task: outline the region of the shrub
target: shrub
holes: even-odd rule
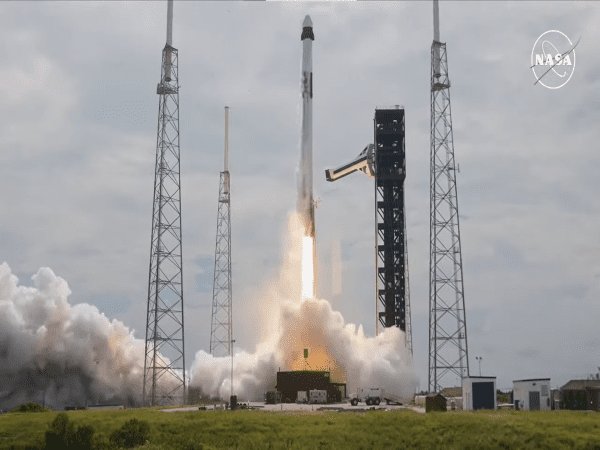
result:
[[[135,419],[131,419],[123,424],[121,428],[112,433],[110,439],[114,446],[129,448],[145,444],[144,443],[148,440],[150,429],[148,422]]]
[[[95,433],[92,440],[92,448],[95,450],[112,450],[115,448],[110,442],[107,436],[101,433]]]
[[[91,450],[93,447],[92,443],[94,434],[94,428],[89,425],[80,426],[76,428],[65,413],[60,413],[55,418],[45,434],[45,450]]]
[[[11,410],[13,411],[11,412],[44,412],[49,410],[37,403],[33,402],[29,402],[20,405]]]
[[[88,450],[92,449],[92,441],[94,433],[94,428],[89,425],[84,425],[78,427],[75,431],[67,436],[67,450]]]

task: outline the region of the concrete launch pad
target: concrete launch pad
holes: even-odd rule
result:
[[[374,410],[396,411],[399,410],[412,410],[416,412],[425,412],[423,408],[417,407],[410,405],[388,405],[382,404],[378,406],[364,406],[366,405],[353,406],[348,402],[335,403],[324,405],[310,404],[282,403],[269,405],[262,402],[242,402],[247,404],[250,409],[263,411],[276,412],[309,412],[330,411],[353,412],[366,412]],[[200,412],[222,410],[222,405],[217,404],[215,405],[204,405],[206,409],[200,410],[198,406],[189,406],[177,408],[162,409],[161,411],[170,413],[179,412],[192,412],[196,411]]]

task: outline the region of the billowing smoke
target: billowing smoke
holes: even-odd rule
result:
[[[72,305],[67,301],[71,292],[65,280],[57,276],[48,268],[42,268],[32,277],[33,287],[21,286],[8,265],[4,262],[0,267],[0,408],[7,409],[24,402],[33,401],[54,407],[81,406],[91,403],[118,402],[128,404],[138,404],[141,396],[144,346],[143,340],[135,339],[130,330],[118,320],[110,320],[95,307],[84,303]]]
[[[411,397],[416,387],[416,378],[412,366],[412,356],[405,346],[405,334],[396,327],[386,329],[374,338],[366,336],[361,326],[346,324],[341,314],[333,310],[328,302],[322,299],[311,299],[301,300],[300,278],[302,226],[296,216],[291,216],[288,240],[284,248],[288,249],[278,283],[270,284],[270,290],[264,294],[263,307],[265,317],[264,324],[271,324],[269,331],[253,353],[241,351],[234,354],[234,392],[243,400],[260,400],[265,392],[275,388],[277,370],[297,370],[301,369],[330,370],[335,381],[346,381],[349,394],[359,387],[383,387],[386,391],[407,399]],[[191,368],[191,386],[199,388],[205,396],[225,398],[229,397],[231,378],[231,359],[227,357],[214,357],[203,351],[199,351]],[[304,359],[304,349],[308,349],[308,358]]]
[[[133,332],[118,320],[110,320],[94,306],[84,303],[72,305],[68,302],[70,291],[66,281],[55,275],[50,268],[42,268],[32,277],[33,287],[22,286],[7,264],[3,262],[0,266],[0,409],[8,409],[25,402],[34,401],[58,408],[70,405],[79,406],[98,403],[140,404],[143,378],[144,341],[133,337]],[[358,387],[379,386],[401,397],[409,398],[414,391],[416,380],[412,367],[412,359],[404,344],[404,335],[398,328],[390,328],[374,337],[366,337],[361,326],[346,324],[341,314],[333,310],[325,299],[301,299],[301,248],[302,226],[295,216],[290,220],[290,229],[284,246],[287,250],[278,282],[271,284],[260,300],[265,319],[260,325],[265,334],[253,352],[238,351],[234,356],[234,390],[241,399],[257,400],[275,387],[277,370],[295,370],[299,369],[330,370],[335,381],[347,381],[349,393]],[[215,358],[203,351],[199,351],[191,368],[191,386],[197,388],[204,396],[229,398],[231,377],[229,357]],[[173,380],[164,377],[158,389],[168,391]],[[308,349],[309,357],[304,359],[304,349]]]

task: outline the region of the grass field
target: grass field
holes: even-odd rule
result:
[[[132,418],[145,420],[151,425],[150,441],[140,449],[195,449],[228,448],[273,449],[280,448],[343,449],[415,448],[472,449],[492,448],[600,449],[600,413],[558,411],[554,412],[457,412],[418,414],[411,411],[394,411],[279,413],[246,410],[236,411],[210,411],[175,413],[166,413],[150,409],[132,409],[121,411],[74,411],[67,414],[75,425],[92,425],[101,439]],[[40,413],[9,413],[0,416],[0,448],[43,448],[44,433],[57,413],[44,412]]]

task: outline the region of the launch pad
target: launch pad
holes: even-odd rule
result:
[[[310,402],[309,396],[309,392],[314,391],[326,391],[326,403],[334,403],[341,402],[346,396],[346,384],[342,383],[332,382],[330,371],[302,370],[297,371],[281,371],[277,372],[277,383],[276,387],[277,391],[281,396],[281,403]],[[306,401],[299,399],[299,393],[304,393]]]

